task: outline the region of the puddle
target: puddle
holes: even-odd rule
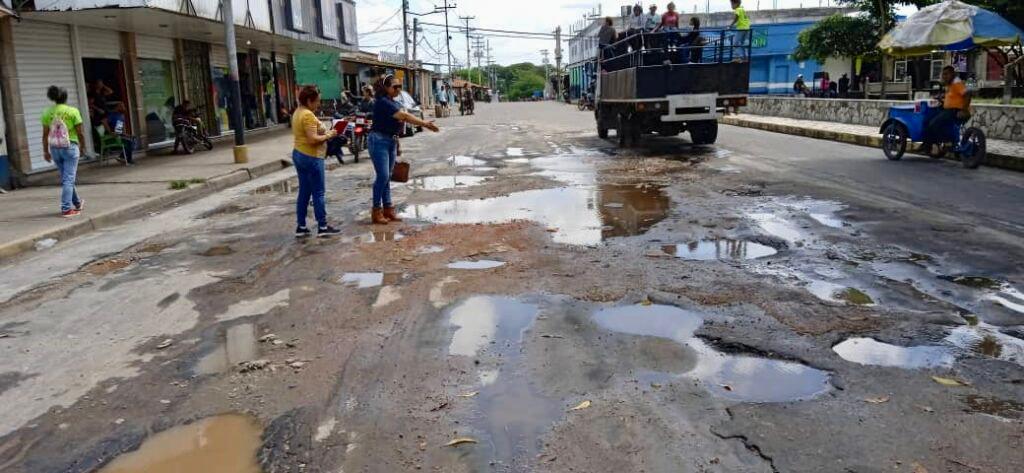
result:
[[[830,390],[829,373],[797,363],[757,357],[724,353],[718,351],[692,334],[703,324],[703,318],[699,313],[672,306],[654,305],[623,306],[598,310],[593,316],[596,323],[604,328],[621,333],[668,338],[693,349],[697,354],[698,360],[694,369],[687,373],[681,373],[701,381],[707,390],[718,397],[740,402],[785,402],[811,399]]]
[[[491,269],[503,266],[507,263],[494,260],[465,260],[463,261],[454,262],[447,265],[448,269],[473,270]]]
[[[200,375],[215,374],[225,372],[242,362],[249,361],[257,358],[257,341],[255,333],[255,327],[251,324],[241,324],[227,328],[225,336],[225,341],[210,353],[202,357],[197,363],[194,371]]]
[[[1024,404],[1015,401],[1000,399],[991,397],[972,394],[963,397],[963,400],[967,407],[965,411],[970,413],[985,414],[999,417],[1007,419],[1020,419],[1024,418]]]
[[[1024,313],[1024,294],[1015,288],[1007,284],[1003,284],[1000,288],[999,292],[995,294],[989,294],[984,298],[1010,310],[1020,313]]]
[[[505,161],[506,163],[521,164],[528,164],[532,161],[528,158],[522,157],[524,158],[516,158],[506,159]]]
[[[796,224],[789,220],[772,213],[748,213],[747,216],[756,223],[764,232],[793,244],[806,240],[807,236]]]
[[[920,346],[904,347],[881,342],[870,338],[850,338],[834,346],[832,350],[845,360],[864,365],[895,367],[908,369],[951,366],[955,359],[953,355],[947,347],[941,346]]]
[[[701,261],[720,260],[744,260],[760,258],[774,255],[778,252],[772,247],[752,242],[742,240],[720,239],[712,239],[684,244],[668,245],[662,247],[664,252],[678,258]]]
[[[979,276],[958,275],[956,276],[939,276],[940,279],[964,286],[976,289],[981,289],[998,290],[1004,285],[999,281],[991,278]]]
[[[473,357],[479,366],[479,394],[473,398],[475,404],[470,424],[487,434],[483,443],[492,449],[491,461],[509,466],[533,458],[540,449],[539,439],[552,423],[562,415],[560,402],[540,395],[524,372],[521,347],[524,335],[537,316],[540,309],[535,305],[512,298],[500,296],[474,296],[458,304],[450,313],[449,323],[456,328],[448,350],[451,355]]]
[[[434,254],[443,252],[447,249],[443,246],[437,245],[428,245],[417,248],[416,253],[421,255]]]
[[[291,179],[270,185],[259,187],[249,192],[252,195],[283,194],[297,193],[299,188],[297,179]]]
[[[666,217],[670,207],[670,198],[658,187],[639,187],[632,185],[601,185],[596,187],[565,187],[524,191],[493,198],[470,200],[456,200],[407,207],[402,216],[406,218],[428,220],[444,224],[506,223],[515,220],[531,220],[552,229],[554,242],[583,245],[595,245],[606,239],[641,234]],[[622,204],[620,208],[606,207],[606,203]]]
[[[215,471],[219,473],[260,473],[256,455],[261,443],[261,428],[255,420],[247,416],[235,414],[227,414],[203,419],[190,424],[172,428],[152,436],[143,443],[138,450],[121,455],[99,471],[103,473],[169,473]]]
[[[365,272],[367,273],[345,273],[339,280],[340,283],[351,287],[355,287],[360,289],[378,287],[382,285],[390,285],[395,284],[400,281],[402,277],[402,273]]]
[[[849,287],[822,280],[809,279],[805,287],[811,294],[820,299],[829,302],[854,305],[867,306],[871,306],[875,305],[874,300],[866,293],[856,288]]]
[[[484,166],[488,164],[487,161],[469,156],[455,155],[448,158],[447,161],[451,166],[458,167],[469,167]]]
[[[433,191],[451,189],[459,187],[466,187],[478,185],[489,179],[483,176],[453,175],[455,176],[428,176],[413,179],[410,185],[414,188]]]
[[[399,232],[391,230],[375,230],[368,233],[363,237],[366,242],[374,243],[398,241],[404,238],[404,235]]]
[[[949,343],[959,348],[978,355],[1003,360],[1024,366],[1024,340],[1001,332],[997,327],[981,322],[977,322],[973,325],[961,326],[952,329],[945,340]]]
[[[200,254],[201,256],[208,257],[226,256],[236,253],[230,246],[226,245],[219,245],[211,247]]]
[[[509,147],[506,151],[506,155],[512,157],[524,156],[523,150],[523,148]]]

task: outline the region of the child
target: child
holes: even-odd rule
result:
[[[747,49],[750,38],[750,20],[741,4],[741,0],[731,0],[731,4],[734,14],[734,19],[730,27],[736,29],[737,31],[733,45],[739,47],[741,57],[746,60]]]

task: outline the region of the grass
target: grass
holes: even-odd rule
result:
[[[201,178],[193,178],[186,180],[173,180],[169,182],[169,188],[172,190],[181,190],[186,189],[192,184],[201,184],[206,182],[206,180]]]
[[[972,100],[972,103],[979,104],[1000,104],[1002,103],[1001,99],[997,99],[993,98],[992,99],[986,98],[976,98]],[[1020,106],[1024,106],[1024,98],[1011,98],[1011,105]]]

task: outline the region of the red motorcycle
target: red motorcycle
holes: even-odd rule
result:
[[[349,149],[357,163],[360,152],[367,149],[367,138],[372,125],[372,121],[366,113],[358,112],[353,117],[348,118],[348,127],[346,131],[346,135],[349,140]]]

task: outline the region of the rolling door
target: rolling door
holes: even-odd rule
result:
[[[138,57],[142,58],[174,61],[175,48],[173,39],[167,38],[143,35],[136,35],[136,45]]]
[[[228,68],[227,53],[225,46],[217,44],[210,44],[210,65],[213,67]]]
[[[81,54],[82,58],[91,58],[121,60],[120,47],[120,39],[118,31],[97,29],[93,28],[80,27],[78,31],[78,36]]]
[[[69,27],[64,25],[25,20],[13,26],[13,43],[22,103],[32,171],[47,169],[53,166],[43,160],[41,115],[44,109],[53,104],[46,96],[46,89],[50,84],[65,88],[68,92],[68,105],[77,106],[81,102],[77,88],[76,73],[78,69],[73,60]]]

